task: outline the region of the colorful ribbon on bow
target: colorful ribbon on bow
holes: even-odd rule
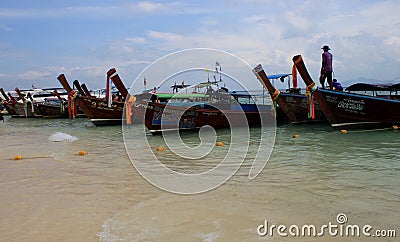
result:
[[[129,97],[126,102],[126,122],[128,126],[129,130],[130,129],[132,117],[132,107],[133,105],[136,101],[136,97],[134,96],[129,96]]]
[[[276,101],[279,95],[280,95],[280,91],[277,89],[276,88],[274,92],[271,96],[272,101],[273,113],[274,117],[276,117],[277,103]]]
[[[62,114],[65,110],[64,103],[61,99],[60,101],[60,111]]]
[[[314,93],[316,89],[317,91],[317,87],[314,82],[307,86],[306,88],[306,92],[308,108],[308,118],[314,119],[315,117],[315,109],[313,93]]]
[[[75,101],[76,98],[78,93],[75,91],[70,91],[72,92],[68,93],[68,105],[69,117],[70,119],[74,119],[77,115],[77,110],[76,106]]]

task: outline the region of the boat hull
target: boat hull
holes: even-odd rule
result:
[[[42,103],[41,103],[37,105],[37,108],[43,116],[43,118],[68,118],[68,110],[66,107],[63,111],[62,108],[58,105],[53,105]]]
[[[178,130],[182,131],[187,130],[196,130],[206,125],[208,125],[216,129],[220,129],[234,127],[257,126],[261,126],[261,116],[263,116],[263,122],[270,122],[274,118],[271,112],[271,106],[259,106],[263,110],[257,110],[240,111],[239,108],[233,110],[231,106],[228,110],[227,107],[207,107],[200,107],[198,104],[190,107],[184,107],[168,106],[166,109],[166,105],[158,103],[153,103],[149,102],[145,111],[145,118],[144,123],[151,133],[155,134],[170,130]],[[244,110],[249,109],[249,107],[243,107]]]
[[[3,105],[6,110],[8,113],[8,115],[12,116],[16,116],[18,115],[14,109],[14,104],[6,103],[3,104]]]
[[[325,116],[333,128],[337,129],[376,128],[386,128],[400,124],[400,100],[365,95],[340,91],[316,88],[316,84],[312,79],[308,72],[301,55],[297,55],[293,57],[293,61],[297,69],[308,88],[312,90],[313,94]]]
[[[145,116],[144,123],[147,128],[154,134],[162,131],[173,130],[192,130],[196,129],[195,121],[196,119],[195,106],[188,109],[181,107],[170,107],[166,109],[164,104],[156,103],[147,103],[147,104],[134,108],[134,113],[138,113],[141,111],[138,109],[145,109],[144,116]]]
[[[32,110],[32,106],[29,104],[25,109],[25,105],[22,103],[21,103],[18,102],[13,105],[13,110],[16,112],[13,114],[11,114],[11,117],[16,118],[31,118],[42,117],[41,113],[38,111],[36,107],[35,106]]]
[[[322,95],[329,110],[333,115],[335,119],[329,120],[333,128],[341,129],[362,128],[382,128],[400,124],[400,100],[395,100],[364,95],[344,92],[335,91],[323,89],[316,90]]]
[[[77,105],[81,108],[86,115],[92,122],[96,126],[103,126],[122,125],[122,118],[124,106],[124,102],[113,102],[110,108],[107,105],[107,100],[93,97],[82,96],[78,96],[75,101]]]
[[[314,104],[315,116],[314,118],[309,118],[308,115],[308,103],[307,96],[299,94],[287,93],[285,93],[281,92],[280,95],[295,116],[296,117],[296,121],[291,123],[301,123],[316,122],[320,122],[327,121],[325,117],[316,100],[314,100]],[[278,106],[277,116],[286,116],[283,111],[279,110]],[[281,117],[276,117],[280,121],[285,120],[285,119]]]

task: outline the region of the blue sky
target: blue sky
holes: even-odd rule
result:
[[[174,1],[129,1],[117,0],[113,1],[37,0],[33,1],[1,0],[0,8],[0,86],[8,90],[16,88],[29,88],[33,84],[38,87],[51,87],[60,86],[56,78],[61,73],[65,73],[69,80],[79,79],[93,89],[104,87],[106,70],[114,66],[128,86],[144,68],[157,59],[169,53],[189,48],[213,48],[229,52],[238,56],[253,66],[261,63],[269,74],[291,71],[291,58],[296,54],[302,54],[313,77],[317,77],[321,58],[321,46],[327,44],[331,46],[334,57],[334,66],[335,76],[343,82],[361,77],[383,80],[392,80],[400,77],[400,5],[399,1],[344,0],[334,1],[280,1],[266,0]]]

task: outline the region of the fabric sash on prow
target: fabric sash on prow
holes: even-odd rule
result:
[[[75,100],[77,96],[76,94],[77,94],[71,87],[68,82],[64,74],[60,74],[57,78],[67,92],[68,94],[68,105],[69,115],[70,119],[74,119],[77,114],[77,109],[75,105]]]
[[[325,116],[331,124],[332,123],[336,123],[336,119],[334,115],[332,113],[324,98],[318,90],[317,85],[313,80],[308,72],[301,55],[295,55],[292,60],[298,71],[302,79],[306,85],[308,90],[313,90],[315,98],[318,103],[318,104]],[[310,102],[311,104],[311,99]]]

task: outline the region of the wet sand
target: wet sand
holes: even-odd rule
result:
[[[102,224],[117,211],[126,208],[135,196],[131,196],[136,192],[134,180],[130,179],[133,172],[130,164],[126,164],[126,169],[115,172],[110,169],[97,170],[92,172],[78,168],[72,164],[50,158],[43,158],[31,159],[27,158],[19,161],[8,159],[1,161],[0,189],[2,204],[0,211],[1,216],[0,225],[1,241],[99,241],[97,234],[101,231]]]
[[[336,221],[338,213],[345,213],[349,219],[349,224],[370,224],[379,229],[398,229],[398,217],[400,209],[400,194],[398,183],[398,175],[400,170],[398,146],[400,139],[397,133],[391,132],[338,134],[323,126],[315,130],[308,127],[284,127],[279,130],[277,142],[270,160],[262,173],[254,180],[247,179],[250,165],[246,163],[228,182],[212,191],[196,195],[178,195],[165,192],[151,185],[135,171],[126,154],[118,127],[93,128],[85,121],[75,122],[73,128],[69,122],[41,121],[30,121],[29,126],[22,120],[0,127],[0,137],[4,137],[0,150],[0,241],[249,241],[398,241],[394,238],[379,239],[360,237],[290,237],[270,236],[262,237],[257,234],[257,227],[266,220],[271,224],[297,225],[310,224],[321,225]],[[50,142],[47,138],[56,132],[64,132],[79,138],[76,142]],[[80,149],[89,152],[86,156],[75,155]],[[292,139],[293,132],[302,134],[299,139]],[[16,161],[12,159],[17,154],[23,156],[22,160]],[[374,149],[370,148],[375,144],[380,144]],[[142,158],[147,157],[138,151]]]

